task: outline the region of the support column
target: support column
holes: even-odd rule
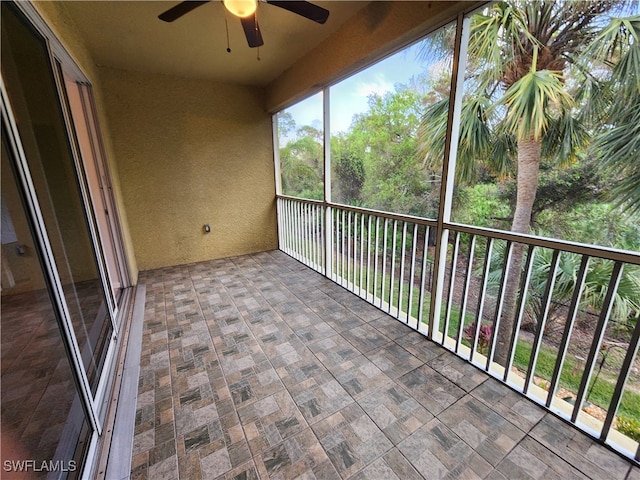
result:
[[[463,85],[466,68],[467,54],[470,26],[470,18],[460,13],[457,18],[452,75],[449,102],[449,106],[440,192],[440,200],[436,226],[437,232],[434,259],[434,277],[431,292],[431,299],[429,317],[428,337],[433,340],[441,313],[442,297],[445,276],[448,238],[448,232],[443,224],[450,222],[454,184],[455,170],[459,138],[460,118],[462,105]]]

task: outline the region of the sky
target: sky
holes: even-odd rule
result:
[[[411,47],[395,54],[340,82],[330,88],[331,113],[330,117],[332,135],[349,129],[353,115],[367,111],[367,96],[374,93],[382,95],[393,90],[396,83],[408,83],[411,78],[425,72],[425,61],[418,60],[419,43]],[[322,93],[319,93],[287,109],[292,114],[297,127],[308,125],[318,128],[322,128]]]

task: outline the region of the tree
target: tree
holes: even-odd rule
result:
[[[362,201],[361,193],[363,184],[365,179],[364,156],[355,142],[350,141],[349,135],[341,134],[332,138],[331,142],[333,173],[332,178],[333,200],[343,204],[354,205],[361,205]]]
[[[602,123],[604,131],[594,143],[593,148],[603,160],[602,169],[606,175],[617,177],[620,181],[611,193],[614,199],[628,211],[635,214],[640,213],[640,144],[640,16],[626,18],[613,18],[586,51],[587,55],[607,66],[608,77],[606,79],[608,96],[606,105],[602,108],[604,115]]]
[[[570,3],[539,0],[516,0],[494,4],[472,18],[469,46],[469,65],[461,117],[457,177],[458,181],[472,182],[481,163],[501,175],[513,174],[516,178],[516,198],[510,230],[517,233],[529,233],[542,160],[559,167],[574,163],[588,146],[591,132],[589,121],[595,119],[593,107],[598,105],[592,97],[603,91],[598,89],[599,79],[592,73],[593,59],[584,54],[587,47],[598,37],[603,13],[613,11],[623,1],[609,0]],[[515,243],[509,268],[504,308],[498,333],[495,361],[505,364],[514,323],[515,309],[524,255],[524,245]],[[443,158],[444,132],[449,101],[445,98],[426,109],[420,129],[420,138],[426,165],[437,167]],[[443,44],[449,40],[443,35]]]
[[[640,315],[640,266],[629,264],[623,269],[619,285],[613,300],[611,319],[619,325],[625,325],[631,321],[636,321]],[[552,260],[553,252],[549,249],[538,249],[534,256],[525,306],[534,325],[543,318],[545,306],[545,291],[553,264]],[[548,316],[549,321],[553,320],[558,309],[569,305],[578,280],[575,274],[579,269],[582,255],[564,252],[560,256],[557,267],[553,275],[554,285]],[[614,262],[595,257],[590,260],[584,283],[579,308],[598,311],[602,309],[608,288]],[[505,253],[505,244],[500,242],[495,245],[495,255],[492,257],[488,282],[488,289],[493,294],[498,293]]]
[[[368,111],[354,116],[350,130],[333,139],[332,146],[332,156],[335,166],[333,180],[343,198],[337,201],[349,201],[356,198],[360,205],[379,210],[432,217],[436,208],[432,205],[437,197],[439,179],[434,173],[422,167],[417,152],[417,130],[420,122],[423,100],[421,94],[402,85],[396,85],[395,91],[383,95],[373,94],[368,97]]]
[[[285,146],[280,149],[280,160],[283,194],[315,199],[322,199],[324,190],[323,183],[323,149],[321,132],[309,126],[298,128],[295,140],[289,140]],[[288,124],[284,122],[289,132],[295,128],[295,124],[292,119]]]

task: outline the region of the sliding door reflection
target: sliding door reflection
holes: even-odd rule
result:
[[[2,1],[2,73],[14,115],[53,253],[56,268],[63,287],[67,307],[92,393],[96,394],[109,344],[113,331],[91,233],[91,224],[82,191],[83,179],[78,176],[66,129],[55,78],[44,39],[38,34],[14,5]]]
[[[1,242],[2,249],[1,342],[1,415],[0,422],[2,462],[0,478],[37,478],[52,474],[57,478],[73,478],[78,475],[87,446],[90,432],[67,355],[52,301],[47,288],[31,230],[15,180],[6,143],[6,134],[2,131],[1,183],[2,217]]]

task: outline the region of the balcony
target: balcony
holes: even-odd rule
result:
[[[266,44],[259,52],[248,47],[241,22],[228,22],[219,2],[199,2],[202,12],[166,26],[157,16],[169,6],[156,2],[3,2],[3,70],[2,74],[3,188],[3,237],[2,374],[3,478],[20,475],[118,479],[131,478],[640,478],[638,431],[628,420],[640,419],[637,310],[626,317],[617,310],[619,288],[640,262],[638,253],[483,228],[452,215],[459,126],[470,15],[485,2],[327,2],[332,18],[322,31],[260,1]],[[435,90],[450,102],[441,164],[429,179],[430,211],[407,210],[388,204],[355,200],[331,144],[340,123],[331,106],[341,105],[347,81],[405,45],[414,45],[453,26],[450,77]],[[298,191],[287,175],[286,134],[280,120],[300,100],[314,104],[314,116],[304,126],[313,138]],[[601,277],[598,303],[583,302],[594,272]],[[517,280],[508,266],[521,262]],[[401,185],[417,176],[408,169]]]
[[[524,396],[476,366],[479,356],[471,362],[430,339],[403,318],[403,313],[384,303],[375,306],[355,293],[351,277],[342,287],[280,251],[262,253],[142,272],[141,283],[147,286],[131,471],[131,478],[504,478],[512,478],[516,471],[523,478],[636,478],[639,468],[538,404],[535,395],[541,388],[531,386]]]

